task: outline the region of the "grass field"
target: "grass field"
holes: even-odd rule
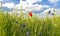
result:
[[[54,16],[51,18],[50,19],[47,15],[46,19],[44,18],[42,18],[42,19],[36,16],[29,17],[28,15],[25,19],[22,13],[21,12],[19,18],[16,14],[16,13],[13,15],[11,15],[7,13],[4,14],[3,12],[5,11],[0,11],[0,36],[60,36],[60,16],[58,17],[59,16]],[[26,20],[26,18],[27,18],[27,19]]]

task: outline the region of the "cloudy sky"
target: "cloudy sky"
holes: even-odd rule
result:
[[[36,12],[40,13],[38,12],[44,12],[52,8],[58,9],[59,11],[60,7],[60,0],[2,0],[2,6],[4,10],[8,10],[9,8],[9,10],[14,9],[20,10],[21,5],[22,5],[22,9],[24,12],[28,12],[31,11],[36,13]]]

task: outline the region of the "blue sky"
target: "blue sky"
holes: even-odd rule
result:
[[[58,2],[54,3],[52,3],[47,0],[42,0],[42,2],[37,2],[33,4],[39,4],[44,5],[45,4],[51,6],[51,7],[60,8],[60,0]],[[56,6],[55,7],[55,5],[56,5]]]
[[[2,0],[2,8],[3,10],[11,12],[12,10],[17,10],[17,11],[20,11],[21,10],[21,5],[22,5],[22,10],[23,10],[23,13],[29,13],[31,11],[33,12],[33,14],[37,14],[38,16],[42,16],[42,15],[45,17],[47,12],[48,13],[48,11],[51,11],[51,13],[55,13],[56,12],[57,13],[60,15],[60,0]],[[53,9],[56,10],[55,12],[53,12]],[[56,11],[57,11],[57,12]]]
[[[52,3],[48,0],[43,0],[40,2],[35,2],[32,4],[36,4],[45,5],[43,4],[50,6],[51,7],[60,8],[60,0],[58,2],[54,3]],[[6,3],[10,3],[19,4],[20,2],[20,0],[4,0],[1,2]],[[23,0],[21,1],[25,1],[27,0]],[[56,5],[56,6],[55,7],[55,5]]]
[[[51,6],[51,7],[60,8],[60,0],[58,2],[54,3],[52,3],[47,0],[43,0],[40,2],[36,2],[33,4],[40,4],[44,5],[45,4]],[[20,2],[20,0],[3,0],[4,3],[10,3],[19,4]],[[25,1],[27,0],[23,0],[21,1]],[[56,6],[53,5],[57,4],[56,5]]]
[[[3,9],[7,10],[11,9],[9,10],[13,9],[16,9],[17,6],[17,10],[20,10],[20,5],[22,4],[23,5],[22,9],[26,12],[28,11],[37,12],[43,12],[47,9],[52,8],[60,9],[60,0],[3,0],[2,2],[3,6],[2,4]],[[28,6],[28,10],[27,8]]]
[[[2,2],[6,3],[10,3],[19,4],[20,2],[20,0],[3,0]]]
[[[51,7],[60,8],[60,0],[55,3],[52,3],[48,0],[43,0],[40,2],[36,2],[32,4],[39,4],[44,5],[45,4],[51,6]],[[23,0],[21,1],[25,1],[27,0]],[[53,0],[53,2],[54,2],[54,1]],[[55,5],[56,5],[56,6],[55,7]]]
[[[21,2],[19,3],[23,5],[23,8],[24,6],[26,10],[25,4],[27,6],[30,11],[37,12],[35,11],[39,12],[43,12],[47,9],[51,8],[60,9],[60,0],[20,0]],[[23,2],[25,3],[22,3]],[[28,7],[28,5],[29,5],[29,6]],[[31,8],[31,9],[30,10],[30,8]],[[38,9],[37,10],[37,8],[38,8]]]

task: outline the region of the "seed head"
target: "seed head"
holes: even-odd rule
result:
[[[40,31],[39,36],[42,36],[42,33]]]
[[[18,20],[16,20],[16,24],[18,24]]]
[[[53,12],[52,15],[54,15]]]

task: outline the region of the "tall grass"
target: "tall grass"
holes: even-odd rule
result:
[[[60,36],[60,15],[59,17],[55,16],[51,17],[53,18],[46,17],[46,19],[44,18],[40,18],[36,16],[32,16],[32,17],[27,16],[25,19],[24,14],[20,14],[19,18],[17,15],[16,17],[16,13],[13,15],[8,14],[10,13],[5,13],[4,15],[4,11],[1,12],[0,10],[0,36]],[[26,18],[27,18],[27,19],[26,20]]]

